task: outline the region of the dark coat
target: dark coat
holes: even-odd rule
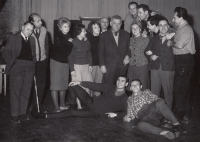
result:
[[[15,62],[16,59],[19,55],[21,51],[22,45],[22,39],[21,32],[15,34],[13,34],[9,36],[7,43],[3,51],[2,55],[3,57],[6,61],[6,66],[5,73],[8,74],[9,74],[10,70]],[[29,36],[29,39],[31,44],[32,54],[32,58],[34,63],[36,62],[35,47],[35,39],[33,37]]]
[[[124,59],[127,54],[130,58],[131,57],[131,53],[129,47],[130,42],[130,38],[129,33],[125,31],[120,29],[119,31],[119,35],[118,46],[117,45],[113,35],[111,29],[101,34],[100,36],[98,48],[98,52],[99,62],[100,66],[101,66],[105,65],[107,69],[116,69],[113,67],[117,66],[124,67],[123,62]]]
[[[175,65],[174,60],[174,56],[172,46],[168,47],[167,44],[168,41],[166,39],[162,45],[162,41],[159,35],[155,35],[157,36],[151,38],[149,43],[146,49],[145,50],[145,54],[149,60],[150,62],[150,69],[153,70],[158,70],[161,64],[161,66],[163,71],[174,71]],[[152,55],[147,55],[146,52],[150,50],[151,52],[152,50],[153,55],[159,56],[154,62],[151,58]]]

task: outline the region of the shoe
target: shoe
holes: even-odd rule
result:
[[[61,110],[65,110],[69,109],[69,106],[63,106],[65,107],[60,106],[60,110],[63,111]]]
[[[172,128],[174,132],[177,132],[178,131],[183,134],[187,133],[187,131],[183,129],[184,128],[180,125],[172,125],[173,127]]]
[[[16,117],[11,117],[11,122],[14,123],[21,123],[21,122],[18,116],[14,116]]]
[[[25,121],[30,120],[29,116],[25,114],[23,114],[19,116],[20,121]]]
[[[174,139],[179,137],[180,136],[180,132],[169,132],[164,136],[167,138],[171,140],[175,140]]]
[[[46,118],[46,115],[48,114],[44,113],[37,113],[34,117],[34,119],[41,119]]]

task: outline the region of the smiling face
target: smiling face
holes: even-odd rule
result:
[[[25,37],[29,37],[32,33],[34,28],[34,26],[29,23],[25,25],[22,27],[22,33],[23,33]]]
[[[129,10],[131,14],[131,15],[136,16],[137,14],[137,8],[136,4],[132,4],[129,6]]]
[[[137,24],[133,24],[131,28],[132,28],[132,32],[135,37],[139,36],[141,32],[141,29]]]
[[[119,90],[123,90],[128,84],[129,83],[125,80],[127,79],[123,77],[119,77],[116,84],[117,86],[118,91]]]
[[[82,30],[80,34],[78,36],[82,38],[86,38],[87,31],[86,33],[86,31],[83,27]]]
[[[146,21],[148,17],[148,11],[144,11],[143,8],[139,8],[138,11],[138,15],[140,19],[141,20],[145,20]]]
[[[93,24],[95,25],[92,25],[93,34],[94,36],[98,36],[100,33],[100,28],[98,24]]]
[[[166,34],[168,32],[169,26],[167,21],[165,20],[161,20],[160,22],[159,20],[159,25],[158,25],[160,33],[161,34]]]
[[[137,93],[141,91],[142,87],[142,86],[139,81],[133,81],[131,82],[130,91],[131,89],[133,93]]]
[[[107,29],[109,25],[109,20],[106,18],[104,18],[100,20],[100,23],[102,30],[107,30]]]
[[[110,22],[111,28],[112,26],[112,31],[114,32],[118,32],[120,28],[122,23],[120,19],[114,19]]]
[[[70,29],[70,27],[68,23],[64,23],[60,28],[61,32],[66,35],[68,33]]]
[[[176,26],[179,26],[181,22],[181,18],[183,17],[178,18],[180,17],[177,16],[177,12],[175,12],[173,17],[172,22],[174,22]]]

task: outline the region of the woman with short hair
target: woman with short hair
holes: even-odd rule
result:
[[[66,90],[68,89],[69,75],[69,70],[68,57],[70,54],[73,48],[72,39],[69,33],[71,24],[70,20],[64,17],[63,17],[59,19],[57,25],[59,29],[59,31],[57,35],[56,36],[52,50],[50,62],[50,88],[52,97],[55,107],[55,112],[59,112],[63,110],[65,110],[69,108],[65,103]],[[58,93],[60,96],[60,106],[58,103]]]

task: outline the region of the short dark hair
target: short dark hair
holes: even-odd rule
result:
[[[100,29],[100,34],[101,32],[101,27],[99,21],[92,20],[88,25],[87,30],[88,33],[92,35],[93,35],[93,27],[92,26],[96,24],[97,25],[98,25]]]
[[[158,24],[161,19],[166,20],[164,19],[167,19],[162,16],[157,14],[156,15],[148,17],[147,22],[149,21],[151,25],[155,25],[158,26]]]
[[[34,16],[39,16],[40,18],[40,15],[36,13],[34,13],[30,14],[30,16],[28,18],[29,23],[30,22],[34,22]]]
[[[176,7],[174,11],[174,13],[177,12],[177,17],[181,18],[179,17],[181,17],[185,20],[187,20],[188,16],[187,9],[185,8],[180,7]]]
[[[77,24],[74,26],[73,33],[74,38],[75,37],[79,35],[82,31],[82,29],[85,29],[85,25],[81,24]]]
[[[140,4],[140,6],[139,4],[137,8],[139,8],[137,9],[141,8],[145,11],[149,11],[147,12],[150,13],[150,10],[148,5],[144,4]]]
[[[167,24],[169,24],[168,20],[164,17],[161,17],[158,22],[159,25],[159,22],[164,20],[165,22],[166,20]]]
[[[28,25],[26,24],[31,24],[33,27],[34,30],[35,26],[32,22],[28,21],[27,21],[25,22],[24,22],[23,26]]]
[[[141,86],[142,84],[142,82],[138,79],[133,79],[130,84],[130,86],[132,82],[136,81],[140,83]]]
[[[128,77],[124,75],[121,75],[117,78],[122,77],[126,79],[126,83],[129,82],[129,78]]]
[[[130,2],[128,5],[129,10],[130,9],[130,5],[135,4],[137,9],[138,5],[138,3],[136,2]]]
[[[64,17],[61,17],[58,21],[57,25],[59,29],[61,28],[64,23],[65,25],[65,23],[69,25],[69,28],[71,26],[71,22],[68,18]]]

